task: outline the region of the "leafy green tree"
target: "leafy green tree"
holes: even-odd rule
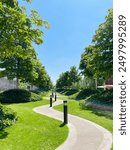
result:
[[[29,78],[32,80],[29,81],[28,79],[29,82],[36,86],[37,86],[42,89],[47,90],[51,89],[53,85],[51,80],[45,69],[45,67],[41,64],[39,60],[37,60],[37,62],[34,67],[35,71],[37,75],[37,77],[35,78],[31,78],[33,79]]]
[[[80,80],[80,76],[78,72],[78,71],[75,66],[72,66],[69,71],[67,71],[63,73],[59,76],[59,78],[56,83],[56,87],[59,88],[70,88],[72,85]]]
[[[70,68],[69,75],[70,78],[68,79],[71,81],[68,81],[72,84],[71,85],[74,83],[78,82],[80,80],[80,76],[78,72],[78,71],[75,66],[73,66]]]
[[[15,56],[13,56],[9,58],[1,59],[0,65],[0,69],[1,67],[2,69],[0,72],[1,77],[2,77],[6,76],[8,79],[12,79],[16,78],[17,80],[17,88],[19,85],[19,79],[21,79],[21,81],[25,82],[26,80],[26,82],[33,78],[36,78],[37,76],[37,72],[36,74],[34,66],[36,61],[36,57],[35,56],[33,57],[24,59],[20,57],[13,55]]]
[[[48,89],[50,89],[52,85],[50,78],[47,73],[44,66],[42,66],[42,65],[38,59],[37,60],[36,53],[34,56],[30,58],[24,59],[20,57],[14,56],[9,59],[4,59],[4,61],[0,63],[0,67],[4,69],[0,72],[1,74],[1,76],[7,76],[8,79],[12,79],[16,78],[17,80],[17,87],[19,87],[19,79],[22,82],[27,82],[33,85],[35,85],[41,88]]]
[[[49,28],[49,24],[44,20],[41,19],[36,10],[31,10],[31,14],[29,17],[26,12],[26,8],[22,6],[23,7],[19,6],[19,5],[17,0],[1,0],[0,5],[0,67],[4,70],[0,71],[0,77],[5,76],[9,77],[8,78],[8,79],[12,79],[16,78],[17,80],[17,85],[19,85],[19,79],[24,82],[28,82],[32,83],[39,77],[39,73],[37,69],[38,62],[37,58],[36,53],[32,45],[34,43],[38,44],[42,44],[43,42],[43,33],[40,29],[43,25],[47,28]],[[45,69],[40,69],[43,71],[44,77],[47,83],[46,84],[51,85],[49,77],[47,77]],[[27,2],[31,2],[31,0],[26,0]],[[41,80],[43,81],[43,77]]]
[[[41,26],[45,25],[45,27],[48,27],[48,23],[40,18],[37,12],[34,10],[31,11],[31,15],[29,16],[27,15],[26,10],[24,7],[20,7],[17,1],[18,0],[1,0],[0,3],[0,57],[9,57],[13,55],[16,55],[22,57],[30,57],[30,56],[32,53],[32,43],[40,44],[44,41],[42,39],[43,33],[40,29]]]
[[[64,88],[70,86],[69,79],[69,71],[67,71],[61,74],[56,82],[56,87],[59,88]]]
[[[93,46],[89,45],[91,46],[89,46],[85,48],[85,52],[81,55],[80,66],[79,64],[79,69],[81,69],[81,73],[86,76],[90,78],[92,78],[94,75],[93,69],[95,68],[92,68],[91,60],[93,59],[92,55],[93,57],[93,48],[94,50]]]
[[[106,19],[104,23],[102,23],[96,31],[95,35],[94,35],[92,40],[92,44],[85,48],[85,52],[81,55],[81,59],[79,68],[80,68],[82,73],[86,76],[91,78],[91,77],[95,79],[98,78],[102,78],[105,80],[112,77],[113,73],[113,11],[111,8],[108,12],[108,14],[105,19]]]

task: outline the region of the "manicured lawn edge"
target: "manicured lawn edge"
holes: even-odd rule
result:
[[[12,109],[16,112],[17,112],[18,120],[14,125],[5,129],[4,131],[0,132],[0,147],[2,147],[2,150],[8,150],[6,149],[13,150],[25,150],[23,149],[30,150],[54,150],[65,141],[68,135],[68,128],[67,126],[61,127],[59,126],[63,123],[62,122],[45,116],[40,114],[35,113],[32,109],[39,106],[44,105],[49,103],[49,101],[47,100],[42,100],[42,101],[26,103],[14,104],[8,105],[6,106]]]
[[[104,113],[102,112],[100,110],[99,112],[92,110],[87,110],[81,109],[81,107],[79,105],[79,101],[72,100],[70,99],[66,96],[59,94],[59,99],[66,100],[68,100],[68,112],[73,115],[79,116],[80,117],[91,121],[96,123],[101,126],[105,128],[112,133],[113,129],[113,120],[108,117],[104,116],[106,115],[102,116],[104,115],[100,113]],[[54,106],[54,110],[55,109],[59,111],[63,111],[63,106],[61,105],[57,105],[59,106]],[[106,111],[105,111],[103,112],[105,113],[110,113]]]

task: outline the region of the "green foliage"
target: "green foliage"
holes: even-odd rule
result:
[[[38,45],[43,43],[43,32],[44,31],[40,30],[40,27],[44,26],[49,29],[49,25],[48,22],[40,18],[39,13],[35,10],[31,10],[31,14],[29,17],[26,12],[26,8],[22,6],[22,7],[18,4],[17,0],[2,0],[0,3],[0,35],[0,68],[4,69],[0,72],[0,77],[7,76],[8,79],[12,79],[16,78],[17,79],[17,83],[19,83],[19,79],[24,82],[28,82],[32,84],[34,83],[36,85],[40,87],[46,87],[48,90],[52,85],[51,81],[45,70],[45,69],[41,64],[37,57],[35,50],[32,45],[33,45],[33,43],[39,44]],[[31,0],[26,0],[27,2],[31,2]],[[41,81],[38,80],[40,79]]]
[[[31,0],[25,0],[30,3],[33,1]]]
[[[104,111],[106,110],[100,111],[102,110],[88,109],[81,109],[80,105],[79,107],[79,103],[78,101],[70,100],[69,98],[68,103],[68,113],[74,115],[78,116],[85,119],[89,120],[98,124],[109,130],[111,133],[112,131],[113,126],[112,119],[110,116],[112,116],[112,112]],[[62,105],[54,106],[55,109],[60,111],[63,112],[63,105],[61,104]],[[59,98],[62,99],[63,99],[63,97]]]
[[[95,79],[92,77],[87,78],[89,77],[82,77],[78,82],[74,83],[73,83],[71,87],[75,89],[76,89],[80,90],[78,89],[82,90],[87,88],[90,89],[96,89],[96,88],[95,84],[96,86]],[[102,84],[101,83],[101,85],[102,85]]]
[[[13,0],[9,1],[5,0],[2,0],[0,3],[0,14],[1,12],[0,21],[0,29],[1,27],[0,34],[0,45],[2,45],[0,48],[0,55],[5,58],[5,57],[9,57],[15,54],[15,55],[20,56],[24,58],[30,57],[32,49],[32,42],[35,42],[36,44],[40,44],[42,43],[42,39],[43,33],[36,25],[41,26],[44,24],[42,19],[38,16],[35,16],[32,12],[33,20],[32,17],[28,16],[23,8],[19,6],[17,0]],[[35,23],[34,21],[35,19]]]
[[[63,73],[59,76],[59,78],[56,82],[56,86],[57,88],[61,88],[70,86],[69,79],[69,71],[67,71]]]
[[[82,74],[83,74],[88,77],[93,77],[92,67],[91,69],[90,64],[91,66],[90,61],[91,60],[92,60],[93,53],[92,55],[93,46],[89,45],[91,46],[89,46],[85,48],[85,52],[81,55],[80,66],[78,67],[82,70]]]
[[[97,103],[97,104],[100,103],[98,104],[111,105],[112,107],[113,103],[113,90],[106,90],[104,91],[100,91],[97,93],[88,98],[86,102]]]
[[[80,90],[76,89],[71,89],[73,88],[69,89],[57,89],[56,91],[63,94],[68,96],[76,93]]]
[[[69,71],[67,71],[61,74],[56,82],[56,87],[59,88],[70,88],[72,85],[80,80],[80,74],[79,76],[78,71],[75,66],[72,66]]]
[[[84,99],[88,97],[93,94],[97,93],[99,91],[96,90],[88,89],[84,89],[82,90],[77,94],[75,98],[78,100]]]
[[[35,60],[34,58],[30,58],[24,59],[20,57],[18,57],[14,55],[15,56],[11,56],[10,58],[1,59],[0,66],[0,68],[3,68],[3,71],[1,71],[1,76],[7,76],[9,80],[10,79],[14,79],[15,78],[20,79],[24,81],[25,80],[26,82],[27,78],[33,77],[32,76],[34,72],[34,69],[33,64]]]
[[[31,92],[31,101],[37,101],[42,100],[42,97],[39,95],[35,93]]]
[[[37,77],[35,78],[30,78],[28,81],[34,85],[38,86],[39,88],[43,90],[47,90],[51,89],[53,85],[52,84],[51,80],[45,69],[45,67],[41,64],[39,60],[38,59],[34,67],[35,71],[37,75]]]
[[[15,103],[26,102],[35,101],[42,100],[42,97],[36,94],[26,90],[22,89],[13,89],[5,91],[2,93],[0,93],[0,102],[3,103]]]
[[[41,101],[33,102],[16,104],[6,105],[9,107],[16,112],[17,112],[18,119],[16,125],[10,126],[12,127],[6,128],[2,133],[0,130],[0,150],[2,147],[2,150],[44,150],[42,149],[49,150],[54,150],[65,141],[68,135],[68,127],[66,126],[61,127],[59,126],[63,123],[62,122],[54,119],[37,113],[33,111],[33,108],[43,105],[45,105],[49,104],[49,101],[47,100],[43,100]]]
[[[0,73],[1,77],[7,76],[8,79],[13,79],[15,78],[19,81],[23,82],[30,83],[39,87],[42,88],[50,89],[52,86],[52,84],[50,78],[47,73],[44,66],[43,67],[41,63],[37,58],[35,52],[33,57],[24,59],[20,57],[15,56],[9,57],[11,58],[1,59],[0,66],[0,68],[3,68],[2,72],[1,70]]]
[[[6,107],[1,104],[0,105],[0,131],[6,127],[12,125],[12,123],[16,121],[17,118],[15,112],[14,112],[10,109]]]
[[[96,93],[91,95],[85,100],[80,102],[80,107],[81,105],[83,109],[94,108],[102,110],[104,109],[107,110],[111,110],[112,112],[113,100],[113,90],[107,90],[105,91],[99,91]]]
[[[81,69],[83,74],[88,77],[101,78],[101,77],[106,80],[107,79],[111,77],[112,77],[113,71],[113,11],[111,8],[108,12],[108,14],[105,19],[106,19],[104,23],[102,23],[96,31],[95,35],[94,35],[92,40],[92,44],[85,48],[85,52],[81,55],[80,68]]]
[[[38,95],[40,95],[42,97],[47,97],[49,93],[49,91],[39,91]]]

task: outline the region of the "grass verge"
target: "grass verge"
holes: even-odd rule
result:
[[[68,110],[69,114],[72,114],[83,118],[91,121],[96,123],[105,128],[111,132],[112,132],[113,128],[112,112],[107,111],[103,111],[94,109],[87,109],[85,110],[83,109],[79,106],[79,102],[77,101],[68,99],[67,96],[62,97],[61,93],[59,96],[60,98],[58,99],[63,99],[64,101],[64,99],[68,100]],[[63,105],[57,105],[59,106],[56,106],[53,108],[59,111],[63,111]]]
[[[50,101],[44,100],[40,101],[27,103],[14,104],[8,105],[7,106],[17,112],[18,120],[13,126],[9,127],[4,130],[0,132],[0,146],[2,149],[3,150],[55,150],[58,146],[64,142],[68,135],[68,130],[67,126],[60,127],[62,123],[62,122],[56,120],[42,115],[40,114],[35,113],[32,109],[35,107],[47,104]]]
[[[58,98],[64,100],[68,100],[68,110],[69,114],[75,115],[80,117],[91,121],[94,122],[110,131],[112,134],[113,130],[113,113],[109,111],[95,109],[91,108],[87,109],[82,109],[80,105],[79,107],[79,101],[76,101],[74,100],[77,95],[77,93],[70,96],[66,96],[58,93]],[[57,105],[59,106],[56,106],[53,108],[59,111],[63,111],[63,106],[61,105]],[[112,145],[111,150],[113,150],[113,146]]]

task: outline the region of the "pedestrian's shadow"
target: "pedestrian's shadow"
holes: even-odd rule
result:
[[[7,137],[8,135],[8,133],[3,130],[1,130],[0,133],[0,139],[3,139]]]
[[[58,127],[63,127],[67,124],[63,123]]]

